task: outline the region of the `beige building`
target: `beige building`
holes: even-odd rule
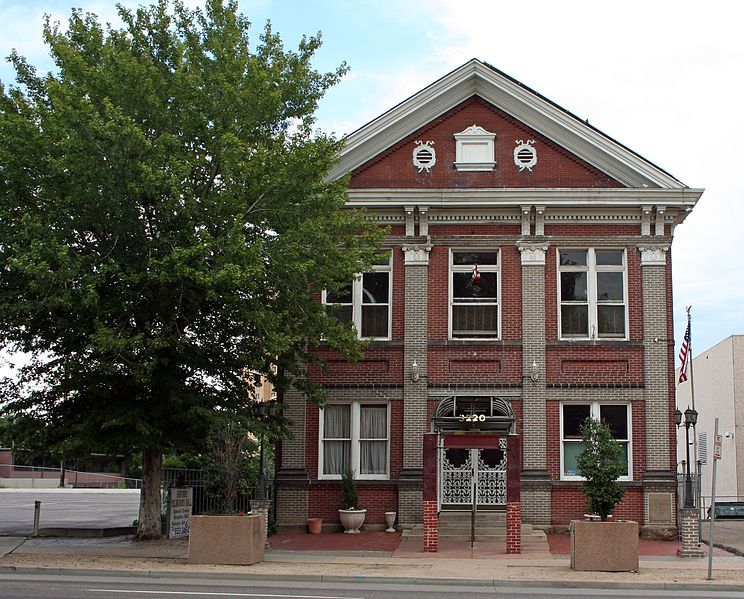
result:
[[[709,349],[694,357],[692,362],[695,397],[695,408],[699,414],[697,426],[697,456],[701,463],[702,494],[704,498],[711,495],[715,418],[719,417],[719,433],[722,437],[722,453],[717,472],[716,496],[722,501],[744,499],[744,335],[732,335]],[[683,383],[677,383],[677,406],[682,412],[692,404],[690,379]],[[680,462],[685,459],[685,428],[679,427],[677,437],[677,455]],[[695,446],[690,446],[690,453],[693,463]],[[691,431],[690,443],[694,442]]]

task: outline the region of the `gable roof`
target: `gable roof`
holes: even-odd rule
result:
[[[339,161],[329,174],[329,178],[336,179],[353,170],[463,101],[475,95],[494,105],[618,181],[627,187],[644,188],[679,189],[687,187],[670,174],[548,99],[487,63],[472,59],[347,136],[344,148],[339,154]]]

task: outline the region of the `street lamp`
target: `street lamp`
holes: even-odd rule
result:
[[[276,417],[277,402],[274,398],[269,401],[260,401],[253,404],[252,409],[253,415],[255,419],[263,423],[271,421]],[[265,434],[261,429],[260,437],[259,456],[260,478],[256,499],[266,499],[266,481],[264,463],[264,456]]]
[[[695,508],[693,499],[691,474],[690,471],[690,449],[689,431],[691,426],[693,427],[697,424],[698,415],[697,411],[688,407],[684,413],[684,424],[682,420],[683,413],[677,408],[674,413],[674,419],[676,427],[684,426],[686,430],[686,450],[685,473],[685,491],[684,508]]]

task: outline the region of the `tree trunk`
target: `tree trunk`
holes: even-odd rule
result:
[[[144,540],[161,538],[161,475],[162,453],[144,450],[142,465],[142,488],[140,498],[139,516],[137,534],[137,538]]]

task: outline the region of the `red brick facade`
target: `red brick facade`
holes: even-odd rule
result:
[[[520,187],[543,188],[559,188],[620,187],[619,183],[525,125],[510,117],[506,113],[474,96],[428,124],[354,171],[350,184],[350,188],[509,188]],[[461,173],[454,168],[455,150],[453,134],[463,131],[474,123],[497,135],[497,139],[510,140],[509,143],[499,143],[495,155],[496,165],[513,165],[512,153],[517,139],[535,140],[540,153],[540,168],[517,174],[515,169],[498,169],[493,173]],[[443,167],[432,169],[431,173],[419,173],[411,166],[411,153],[415,140],[432,140],[437,153],[437,162]]]
[[[475,94],[351,168],[350,199],[367,198],[369,212],[392,226],[385,246],[392,249],[390,340],[371,342],[362,359],[350,364],[324,347],[317,349],[328,368],[310,370],[314,379],[328,388],[331,402],[386,402],[390,414],[388,480],[359,481],[360,501],[368,509],[366,524],[382,525],[385,511],[398,511],[401,526],[423,524],[425,548],[436,552],[439,500],[422,495],[421,437],[432,428],[430,419],[443,397],[496,396],[510,406],[515,434],[521,442],[515,479],[522,490],[504,503],[509,552],[520,552],[519,529],[522,521],[544,526],[564,525],[586,513],[586,500],[577,481],[562,475],[561,406],[572,403],[628,405],[631,461],[625,496],[613,515],[647,524],[647,493],[674,493],[674,367],[670,244],[672,225],[681,222],[698,197],[688,201],[684,186],[609,138],[595,139],[598,154],[609,146],[626,160],[621,166],[603,155],[595,162],[609,165],[606,172],[579,155],[593,156],[586,148],[573,151]],[[560,338],[559,249],[624,250],[622,299],[627,323],[620,338],[602,338],[593,331],[584,338]],[[498,336],[490,339],[464,339],[451,337],[451,249],[498,250]],[[337,523],[341,483],[319,475],[319,407],[307,404],[298,438],[304,442],[304,464],[284,468],[307,489],[307,515]],[[493,170],[466,172],[455,168],[456,135],[474,124],[495,135]],[[429,172],[415,168],[411,158],[417,141],[434,141],[436,164]],[[538,162],[530,171],[515,164],[514,149],[518,140],[535,140]],[[426,330],[412,329],[405,319],[421,316]],[[579,121],[572,123],[590,138],[595,133]],[[374,122],[357,135],[377,136]],[[635,161],[637,171],[627,174],[625,165]],[[673,527],[676,516],[670,513],[665,523]],[[412,363],[422,371],[413,379]]]

